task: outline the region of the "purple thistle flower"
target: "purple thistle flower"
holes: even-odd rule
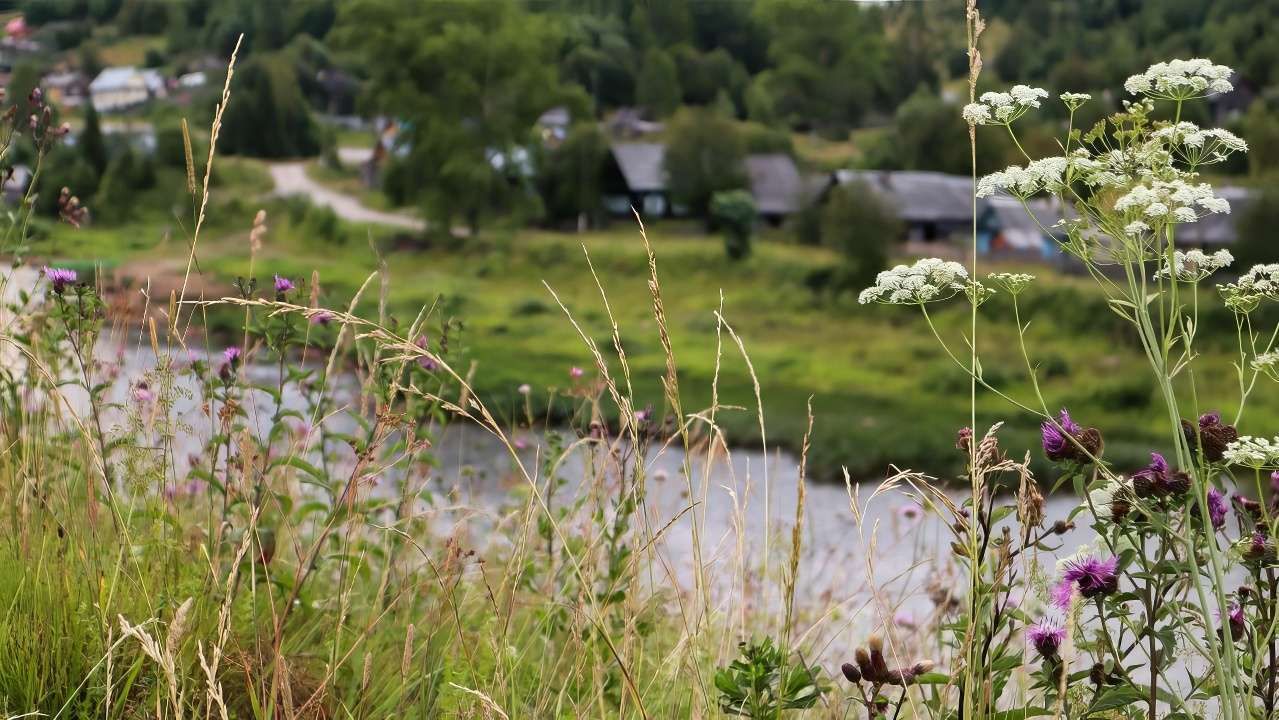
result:
[[[237,346],[229,346],[222,352],[224,363],[233,364],[239,360],[241,356],[241,349]]]
[[[150,389],[147,381],[139,381],[135,386],[133,392],[133,396],[136,402],[143,404],[150,403],[154,398],[154,394]]]
[[[1059,414],[1059,423],[1047,421],[1041,424],[1042,445],[1045,453],[1051,460],[1060,460],[1072,454],[1074,448],[1070,437],[1079,435],[1084,430],[1078,424],[1073,421],[1067,410],[1063,408]]]
[[[1026,636],[1029,643],[1044,658],[1054,658],[1065,639],[1066,632],[1064,626],[1052,619],[1046,618],[1028,628]]]
[[[277,274],[278,275],[274,275],[274,287],[277,293],[284,293],[295,289],[295,285],[291,280],[286,277],[283,277]]]
[[[583,369],[576,366],[572,366],[569,371],[570,377],[576,379],[583,377],[584,373]]]
[[[1210,488],[1207,495],[1207,502],[1211,523],[1216,530],[1222,529],[1225,524],[1229,506],[1225,494],[1216,488]]]
[[[316,325],[321,325],[326,326],[330,324],[334,318],[333,314],[327,311],[322,311],[311,316],[310,323]]]
[[[1065,563],[1061,583],[1053,592],[1053,602],[1060,607],[1063,595],[1067,601],[1065,607],[1069,607],[1069,594],[1060,586],[1065,585],[1077,587],[1081,596],[1085,598],[1092,598],[1106,595],[1116,591],[1118,584],[1117,569],[1118,561],[1116,557],[1101,559],[1091,556],[1087,556],[1074,560],[1070,560]]]
[[[429,372],[434,372],[439,366],[437,362],[432,358],[427,356],[419,356],[417,360],[418,365]],[[413,343],[424,350],[429,350],[429,341],[427,335],[420,335]]]
[[[1232,602],[1228,608],[1227,618],[1230,624],[1233,638],[1238,639],[1242,637],[1246,629],[1246,623],[1243,607],[1237,602]]]
[[[1050,589],[1050,600],[1051,604],[1063,610],[1068,610],[1073,600],[1075,592],[1075,583],[1065,580],[1061,580]]]
[[[55,293],[62,294],[68,285],[71,285],[77,282],[78,276],[75,270],[64,268],[53,268],[46,265],[43,269],[43,273],[48,281],[50,282]]]
[[[1201,415],[1198,420],[1198,423],[1201,429],[1219,425],[1221,420],[1220,412],[1211,411]]]
[[[1270,482],[1272,491],[1279,494],[1279,470],[1275,470],[1270,476]]]

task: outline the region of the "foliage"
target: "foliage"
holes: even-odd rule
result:
[[[495,161],[496,153],[507,159],[525,142],[536,117],[565,97],[553,59],[556,35],[544,18],[526,15],[515,2],[402,4],[393,0],[360,0],[342,5],[334,35],[341,47],[362,53],[369,71],[369,107],[407,120],[411,183],[430,215],[447,226],[458,217],[474,228],[483,216],[522,207],[528,198],[518,163]],[[435,71],[446,64],[450,73]]]
[[[637,81],[636,94],[636,102],[656,117],[665,117],[673,113],[679,105],[682,95],[680,78],[674,62],[667,53],[659,48],[651,48],[645,53],[643,64]]]
[[[562,143],[557,147],[543,149],[538,184],[540,193],[547,201],[547,218],[552,221],[592,219],[598,214],[601,204],[600,178],[609,151],[606,137],[595,123],[585,122],[573,125]]]
[[[776,646],[770,638],[739,644],[741,655],[715,674],[715,687],[720,693],[720,709],[727,714],[751,718],[755,720],[779,720],[787,710],[800,710],[812,707],[819,701],[825,689],[820,677],[820,668],[791,660],[785,650]]]
[[[238,102],[229,105],[224,115],[221,132],[227,153],[257,157],[284,158],[315,155],[319,149],[318,130],[302,95],[293,66],[283,56],[262,53],[251,56],[237,72]]]
[[[106,171],[108,163],[108,154],[101,129],[98,114],[90,101],[87,105],[84,115],[84,125],[77,141],[77,146],[84,158],[99,176]]]
[[[711,220],[723,231],[726,255],[731,260],[741,260],[750,255],[752,236],[757,213],[754,201],[750,193],[744,190],[717,191],[711,198],[710,209]]]
[[[849,285],[863,285],[873,280],[874,276],[886,263],[890,250],[902,234],[902,225],[894,210],[868,186],[862,182],[853,182],[834,187],[829,193],[821,210],[820,235],[822,242],[838,250],[845,258],[844,284]]]
[[[745,153],[744,144],[735,124],[729,119],[710,110],[685,108],[668,123],[665,168],[672,197],[700,216],[708,210],[712,195],[716,192],[741,188],[745,183],[743,164]]]

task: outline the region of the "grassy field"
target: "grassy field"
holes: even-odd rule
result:
[[[815,417],[812,461],[820,476],[833,479],[844,465],[858,478],[879,477],[892,461],[939,474],[952,472],[954,432],[968,422],[968,380],[937,345],[917,311],[857,304],[852,293],[834,296],[809,289],[813,275],[840,261],[831,251],[780,242],[758,242],[752,258],[737,264],[726,259],[719,239],[678,224],[651,228],[686,408],[708,407],[717,363],[722,402],[743,408],[722,420],[739,443],[759,443],[752,375],[735,342],[716,322],[717,308],[742,341],[760,384],[770,447],[797,448],[802,438],[810,396]],[[585,334],[608,351],[611,325],[588,263],[588,255],[619,325],[638,397],[661,409],[664,365],[646,277],[646,255],[637,229],[629,222],[581,235],[535,231],[487,231],[468,239],[394,237],[385,229],[337,224],[302,206],[269,204],[268,235],[255,272],[261,277],[275,273],[306,279],[316,270],[328,305],[343,307],[379,261],[370,245],[383,252],[391,282],[390,307],[405,322],[423,305],[436,305],[441,316],[461,321],[463,330],[452,338],[476,364],[475,384],[493,406],[515,414],[518,386],[565,387],[572,365],[592,371],[593,357],[551,294],[556,292]],[[1109,440],[1109,456],[1137,467],[1163,428],[1139,350],[1087,280],[1036,269],[1041,281],[1022,300],[1022,317],[1050,410],[1068,406],[1080,421],[1101,428]],[[186,252],[141,222],[118,229],[55,230],[40,245],[52,255],[149,272]],[[987,381],[1028,405],[1037,405],[1019,349],[1009,300],[997,297],[984,307],[979,339]],[[248,272],[247,231],[257,203],[231,201],[218,210],[198,254],[204,281],[217,288]],[[1205,324],[1204,346],[1220,351],[1206,357],[1196,382],[1202,409],[1223,409],[1230,417],[1239,397],[1230,357],[1233,322],[1223,312]],[[979,398],[980,422],[1008,421],[1003,438],[1016,455],[1037,445],[1038,419],[987,392]],[[956,355],[965,355],[966,306],[952,304],[935,312],[936,325]],[[1279,410],[1273,399],[1262,398],[1243,423],[1276,420]],[[225,169],[253,176],[254,170],[243,165]]]

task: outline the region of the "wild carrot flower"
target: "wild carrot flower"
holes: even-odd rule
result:
[[[76,270],[64,268],[54,268],[46,266],[43,269],[43,273],[51,285],[55,293],[62,294],[67,286],[77,283],[78,277]]]
[[[918,305],[948,299],[966,290],[969,284],[967,270],[960,263],[934,258],[924,258],[910,266],[900,265],[879,273],[873,286],[862,291],[857,298],[860,304],[880,303],[886,304]]]
[[[1144,73],[1131,76],[1123,84],[1128,93],[1144,95],[1151,98],[1180,101],[1233,90],[1229,78],[1233,71],[1228,66],[1213,64],[1209,59],[1196,58],[1188,60],[1176,59],[1151,65]]]
[[[1198,282],[1233,263],[1234,259],[1230,252],[1223,249],[1209,255],[1200,250],[1192,250],[1184,252],[1179,250],[1174,250],[1174,259],[1172,265],[1164,265],[1155,274],[1155,278],[1174,278],[1182,282]]]
[[[1251,367],[1258,372],[1264,373],[1279,382],[1279,351],[1272,351],[1257,355],[1251,363]]]
[[[1066,105],[1068,109],[1072,111],[1076,110],[1086,102],[1091,100],[1092,96],[1086,93],[1064,92],[1059,95],[1059,99]]]
[[[1229,507],[1228,502],[1224,493],[1216,488],[1210,488],[1207,494],[1207,501],[1210,519],[1212,526],[1217,530],[1224,528]]]
[[[1255,309],[1262,301],[1279,301],[1279,263],[1254,265],[1249,271],[1240,276],[1236,282],[1217,286],[1220,294],[1228,307],[1238,313],[1248,313]]]
[[[1087,555],[1062,562],[1062,578],[1052,592],[1051,600],[1058,608],[1067,609],[1076,588],[1082,597],[1090,599],[1107,595],[1117,591],[1118,579],[1117,573],[1118,559],[1114,557],[1103,559]]]
[[[291,291],[295,289],[295,285],[289,278],[281,276],[277,274],[278,275],[274,275],[274,288],[276,292],[282,294]]]
[[[1052,658],[1056,656],[1059,649],[1065,638],[1066,632],[1064,626],[1053,618],[1046,618],[1028,628],[1026,636],[1029,643],[1043,658]]]
[[[961,113],[965,121],[972,125],[995,124],[1008,124],[1019,118],[1031,109],[1040,107],[1040,100],[1048,97],[1047,91],[1025,85],[1015,85],[1006,92],[987,92],[981,95],[978,102],[966,105]]]
[[[1223,453],[1223,459],[1229,463],[1258,469],[1271,466],[1279,465],[1279,436],[1273,440],[1248,436],[1243,436],[1229,443]]]

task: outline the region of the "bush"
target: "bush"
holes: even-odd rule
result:
[[[711,215],[715,223],[723,231],[727,257],[732,260],[739,260],[749,256],[751,249],[751,242],[756,215],[756,208],[751,194],[743,189],[715,193],[711,202]]]
[[[847,288],[869,284],[886,264],[889,249],[901,234],[902,226],[894,211],[864,183],[854,182],[835,188],[828,194],[821,216],[821,238],[823,243],[840,251],[845,256]]]

